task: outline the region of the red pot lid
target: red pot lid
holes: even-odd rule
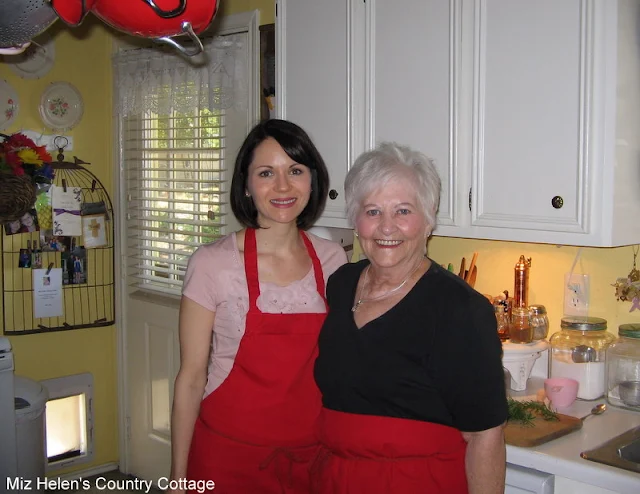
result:
[[[61,20],[72,26],[76,26],[80,24],[89,11],[95,0],[50,0],[53,9]]]

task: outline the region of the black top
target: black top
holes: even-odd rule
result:
[[[434,263],[406,296],[387,312],[358,329],[353,318],[352,308],[359,276],[369,262],[364,260],[357,263],[343,265],[328,279],[327,294],[330,310],[319,337],[319,356],[315,364],[315,379],[323,395],[323,405],[331,410],[371,415],[413,419],[446,425],[468,432],[485,430],[499,425],[507,419],[506,395],[501,357],[502,350],[496,327],[496,320],[490,302],[461,279]]]

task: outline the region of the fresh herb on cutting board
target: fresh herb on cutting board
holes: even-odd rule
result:
[[[555,421],[559,420],[558,415],[549,409],[544,403],[535,401],[519,401],[508,397],[508,422],[517,422],[525,426],[533,426],[533,421],[538,418],[540,418],[546,421]]]

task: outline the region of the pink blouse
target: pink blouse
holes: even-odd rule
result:
[[[183,286],[183,295],[209,310],[216,313],[213,328],[212,346],[208,370],[208,379],[204,395],[205,397],[218,387],[230,372],[244,332],[246,317],[249,308],[248,291],[244,268],[243,258],[238,249],[236,234],[232,233],[211,244],[200,246],[190,258]],[[258,308],[265,313],[325,312],[325,304],[316,289],[313,267],[305,277],[284,287],[268,282],[260,282],[260,295],[257,301]],[[321,262],[325,283],[333,272],[348,260],[342,247],[338,244],[307,233]]]

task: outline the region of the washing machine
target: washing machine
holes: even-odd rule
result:
[[[2,444],[0,451],[0,479],[15,478],[17,475],[17,451],[16,428],[14,396],[15,398],[14,385],[14,366],[13,355],[8,337],[0,337],[0,444]],[[5,492],[7,485],[0,485],[0,493]]]

